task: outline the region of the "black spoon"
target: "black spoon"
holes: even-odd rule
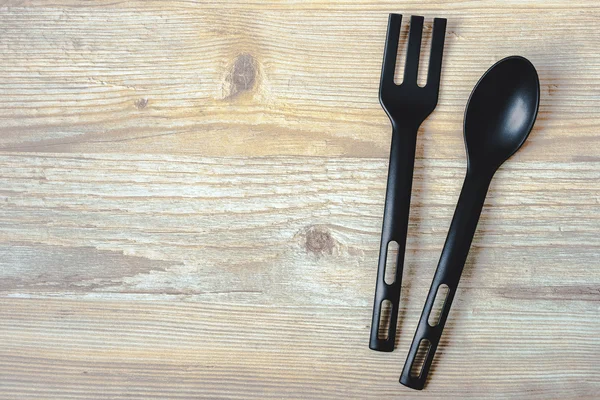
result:
[[[496,170],[521,147],[533,127],[538,111],[540,92],[538,75],[533,65],[525,57],[513,56],[501,60],[492,66],[481,78],[472,92],[466,107],[464,126],[464,135],[467,153],[467,172],[450,228],[424,308],[400,378],[400,383],[408,387],[419,390],[423,388],[451,306],[478,222],[490,182]],[[448,291],[439,316],[431,321],[430,314],[440,286]],[[421,369],[414,367],[415,360],[424,353]]]

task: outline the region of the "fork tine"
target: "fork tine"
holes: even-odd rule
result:
[[[445,37],[446,25],[447,20],[443,18],[435,18],[434,21],[432,36],[432,40],[426,87],[427,86],[434,88],[438,90],[440,82],[443,50]]]
[[[403,82],[413,82],[416,84],[418,70],[420,51],[424,18],[421,16],[412,16],[411,19],[408,46],[405,65]]]
[[[389,17],[386,42],[385,46],[382,73],[382,82],[393,83],[394,81],[395,68],[397,55],[399,38],[401,25],[402,15],[398,14],[390,14]]]

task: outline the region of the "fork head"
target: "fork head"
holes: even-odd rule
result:
[[[424,18],[420,16],[411,16],[410,27],[403,80],[400,85],[395,84],[394,77],[402,16],[398,14],[390,14],[389,19],[380,86],[380,102],[393,124],[399,124],[402,120],[403,124],[414,122],[417,128],[434,109],[437,104],[439,89],[446,24],[446,19],[440,18],[434,18],[430,56],[426,86],[418,87],[417,80],[423,23]]]

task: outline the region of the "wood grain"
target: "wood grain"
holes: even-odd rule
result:
[[[4,127],[0,139],[0,149],[18,151],[188,153],[209,156],[241,156],[284,155],[386,157],[389,147],[389,123],[378,104],[377,93],[388,11],[448,17],[449,21],[440,104],[425,125],[421,151],[429,158],[463,158],[461,134],[462,114],[470,89],[485,70],[501,57],[518,53],[531,59],[539,72],[544,91],[538,124],[541,133],[533,136],[518,158],[567,161],[579,157],[597,157],[596,111],[600,105],[598,71],[600,47],[599,10],[587,1],[514,3],[499,7],[493,1],[428,3],[408,2],[399,10],[396,2],[328,3],[312,2],[230,3],[218,6],[210,3],[168,2],[95,2],[85,7],[78,1],[63,1],[51,6],[44,2],[8,1],[0,17],[2,59],[0,63],[0,119]],[[236,67],[241,81],[248,79],[245,86],[228,81]]]
[[[600,391],[600,156],[597,132],[600,125],[600,6],[588,1],[406,1],[277,1],[249,2],[10,0],[0,3],[0,399],[233,399],[442,398],[595,399]],[[463,107],[476,80],[494,61],[513,53],[531,58],[541,76],[542,98],[539,119],[525,147],[500,169],[493,181],[428,386],[417,394],[397,382],[448,228],[466,167],[461,132]],[[376,99],[388,11],[449,18],[439,107],[420,129],[396,352],[384,354],[369,351],[368,342],[386,179],[390,126]]]

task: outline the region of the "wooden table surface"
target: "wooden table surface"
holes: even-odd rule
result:
[[[600,397],[600,8],[595,1],[295,1],[152,1],[0,0],[0,399],[319,399],[446,398],[591,399]],[[539,71],[542,93],[539,117],[526,145],[499,170],[493,182],[426,390],[414,393],[397,382],[441,250],[466,169],[461,120],[468,95],[482,73],[497,60],[515,53],[529,58]],[[397,348],[392,354],[369,351],[368,346],[391,130],[377,97],[388,12],[426,16],[425,37],[430,36],[433,16],[449,18],[439,104],[419,132]]]

